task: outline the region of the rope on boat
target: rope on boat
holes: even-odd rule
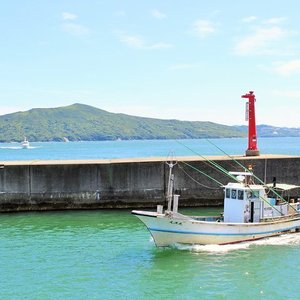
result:
[[[221,166],[217,163],[213,161],[208,159],[202,155],[198,153],[189,147],[182,143],[178,141],[177,142],[185,147],[202,158],[206,161],[208,162],[223,173],[232,179],[237,182],[241,182],[239,180],[228,171]],[[280,213],[282,215],[284,215],[284,213],[279,210],[274,206],[270,204],[267,200],[260,196],[259,197],[259,198],[269,205],[276,211]],[[246,170],[249,172],[254,175],[250,170],[238,162],[236,161],[239,165],[243,167],[246,172]],[[249,188],[251,192],[255,192],[254,191],[248,184],[248,188]],[[228,156],[233,160],[235,161],[232,157],[227,154],[226,155]],[[197,170],[204,174],[204,173],[196,168],[195,169]],[[284,201],[286,202],[285,199]],[[225,153],[224,151],[223,153]]]
[[[222,173],[227,175],[228,176],[232,179],[236,181],[237,181],[236,177],[231,174],[225,169],[220,165],[204,156],[197,152],[192,149],[181,142],[179,141],[177,141],[178,143],[182,145],[195,154],[199,156],[212,165],[218,170]]]
[[[227,153],[212,142],[210,140],[206,139],[209,142],[222,152],[244,169],[244,171],[247,171],[251,173],[253,177],[257,179],[261,183],[264,185],[266,184],[262,181],[249,169],[240,163],[228,154]],[[282,212],[273,205],[268,202],[264,197],[260,196],[259,195],[259,199],[260,199],[264,202],[271,206],[274,210],[278,212],[283,216],[284,216],[284,213]],[[248,188],[249,188],[251,192],[255,192],[254,191],[248,184]],[[279,194],[278,196],[285,202],[286,202]],[[234,179],[237,181],[238,181],[236,178]],[[274,190],[275,194],[278,194],[275,192]],[[296,209],[294,210],[298,212]],[[289,206],[291,207],[290,204]]]
[[[250,169],[243,165],[233,157],[227,153],[211,141],[207,139],[206,139],[210,144],[214,146],[224,154],[234,161],[235,162],[240,166],[246,171],[251,172],[254,178],[259,181],[262,185],[266,186],[266,183],[249,170]],[[280,194],[276,192],[273,188],[269,187],[268,187],[277,197],[285,203],[289,205],[287,206],[290,207],[296,211],[298,213],[297,209],[290,205],[290,203],[283,198]],[[271,206],[273,207],[272,204]]]
[[[182,162],[178,163],[178,167],[192,180],[198,184],[206,188],[214,190],[218,189],[221,187],[216,188],[210,187],[205,185],[201,183],[195,179],[185,171],[183,167],[179,164],[182,163],[197,171],[198,172],[207,177],[218,184],[218,185],[222,186],[223,184],[217,180],[205,173],[191,165],[183,161]]]

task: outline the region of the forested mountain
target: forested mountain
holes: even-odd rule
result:
[[[257,125],[257,136],[260,137],[300,137],[300,128],[299,128],[279,127],[267,125]],[[240,129],[242,132],[247,133],[249,127],[245,126],[236,126],[236,128]]]
[[[132,139],[175,139],[198,138],[239,137],[246,136],[245,131],[233,126],[229,126],[208,122],[197,121],[197,122],[173,120],[165,120],[132,116],[124,114],[111,113],[91,106],[80,104],[74,104],[69,106],[56,108],[38,108],[23,112],[18,112],[0,116],[0,142],[22,141],[25,135],[29,141],[62,141],[66,138],[71,141],[86,140],[84,141],[99,140]]]

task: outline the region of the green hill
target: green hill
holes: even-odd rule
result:
[[[257,135],[260,137],[300,137],[300,128],[281,127],[266,125],[258,125],[257,128]],[[245,126],[238,126],[239,129],[247,134],[248,128],[249,127]]]
[[[91,106],[80,104],[74,104],[66,107],[39,109],[32,109],[28,111],[9,114],[0,116],[0,142],[22,141],[25,135],[29,141],[62,141],[67,137],[70,141],[87,140],[85,141],[98,140],[132,139],[175,139],[198,138],[237,137],[245,136],[245,133],[237,128],[218,124],[210,122],[196,122],[173,120],[165,120],[139,117],[122,114],[111,113]]]

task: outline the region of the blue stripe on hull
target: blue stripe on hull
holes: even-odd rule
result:
[[[260,235],[269,234],[294,230],[300,227],[296,226],[292,226],[294,227],[289,227],[287,228],[269,231],[262,232],[242,233],[216,233],[202,232],[184,231],[174,230],[170,230],[155,228],[147,228],[151,231],[163,232],[170,233],[186,234],[201,235],[220,236],[241,236]]]

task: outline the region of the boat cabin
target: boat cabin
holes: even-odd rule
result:
[[[225,188],[224,211],[224,222],[235,223],[248,223],[259,222],[262,216],[261,217],[262,202],[261,198],[266,197],[265,193],[265,189],[260,185],[255,185],[247,186],[241,183],[228,183]]]
[[[269,198],[265,186],[254,184],[251,179],[252,173],[246,172],[229,172],[233,175],[236,176],[237,182],[233,183],[228,183],[224,188],[224,222],[233,223],[257,223],[270,218],[285,216],[297,211],[300,210],[300,205],[289,204],[283,201],[277,201],[276,198]]]

